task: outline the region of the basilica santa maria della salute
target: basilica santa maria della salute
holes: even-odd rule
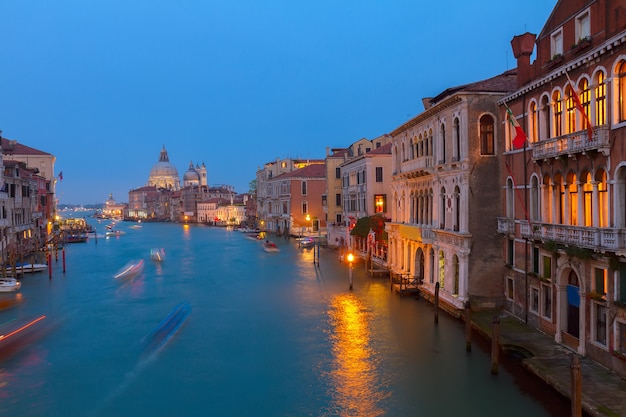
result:
[[[160,153],[159,160],[151,169],[147,185],[169,190],[176,191],[180,190],[181,186],[180,179],[177,168],[169,161],[169,157],[164,145]],[[204,162],[202,166],[196,165],[195,169],[192,162],[183,177],[183,187],[190,186],[207,186],[207,171]]]
[[[198,222],[218,224],[238,224],[245,220],[245,205],[248,195],[237,195],[233,187],[226,185],[209,186],[206,165],[190,163],[182,178],[182,183],[177,169],[170,161],[164,145],[160,152],[159,160],[151,168],[146,186],[128,191],[128,219],[163,221],[177,221]]]

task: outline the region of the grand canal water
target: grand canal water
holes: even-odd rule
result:
[[[47,316],[12,354],[4,354],[0,363],[0,415],[5,416],[324,416],[569,416],[568,402],[514,366],[501,368],[498,376],[490,375],[490,359],[486,348],[476,345],[470,354],[465,351],[464,325],[442,313],[438,326],[434,325],[432,304],[392,293],[384,279],[367,277],[363,265],[354,265],[354,291],[348,290],[348,270],[332,250],[322,250],[320,266],[315,266],[311,249],[299,249],[293,241],[278,240],[280,253],[264,253],[260,244],[235,231],[209,227],[143,223],[139,229],[130,228],[131,223],[122,223],[123,236],[67,246],[65,274],[61,254],[54,263],[51,280],[46,272],[24,276],[19,305],[0,312],[1,323]],[[142,342],[148,333],[181,301],[187,301],[193,309],[186,323],[160,351],[146,351]],[[146,264],[143,274],[128,283],[116,282],[112,276],[128,259],[143,258]],[[150,261],[149,252],[152,247],[164,247],[168,259],[160,266]],[[16,296],[0,294],[4,299]]]

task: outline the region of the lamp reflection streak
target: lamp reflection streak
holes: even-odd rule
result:
[[[357,297],[351,294],[341,294],[332,300],[329,313],[332,331],[331,337],[333,360],[330,378],[333,384],[333,414],[345,417],[352,416],[379,416],[385,414],[378,404],[390,394],[383,391],[377,380],[378,371],[375,356],[370,344],[369,315]]]

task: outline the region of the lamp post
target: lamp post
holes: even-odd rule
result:
[[[307,225],[311,220],[311,218],[309,214],[307,214],[306,217]]]
[[[353,289],[353,285],[352,270],[353,269],[352,264],[354,260],[354,257],[352,253],[348,253],[347,258],[347,259],[349,263],[349,289],[351,290]]]

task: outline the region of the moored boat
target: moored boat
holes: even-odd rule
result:
[[[7,266],[6,269],[7,271],[11,271],[15,270],[16,274],[21,275],[25,273],[31,273],[40,272],[44,271],[48,269],[48,264],[28,263],[16,263],[15,268],[12,266]]]
[[[13,292],[19,290],[21,286],[21,282],[14,278],[0,278],[0,292]]]

